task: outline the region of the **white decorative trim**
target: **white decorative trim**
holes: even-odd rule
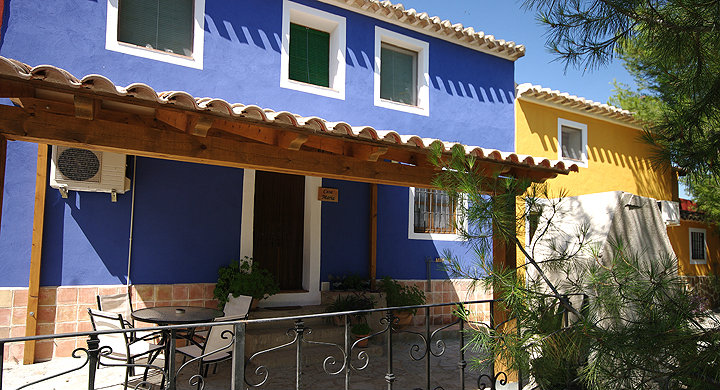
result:
[[[204,31],[204,18],[205,0],[194,0],[193,51],[192,57],[162,51],[117,41],[118,14],[118,4],[119,0],[107,0],[106,49],[122,53],[155,60],[198,69],[203,69]]]
[[[414,203],[415,187],[409,187],[408,230],[408,239],[443,241],[465,241],[461,235],[453,233],[416,233],[414,230]],[[465,228],[467,231],[467,220],[464,221]],[[465,207],[467,207],[467,199],[464,199]]]
[[[698,228],[689,228],[689,244],[689,264],[707,264],[707,236],[706,229]],[[692,233],[703,233],[703,251],[706,259],[700,260],[694,260],[692,257]]]
[[[568,120],[562,118],[558,118],[557,133],[558,160],[565,162],[567,164],[575,164],[579,167],[588,168],[587,138],[587,125],[581,123]],[[581,131],[581,146],[582,148],[581,153],[582,157],[581,161],[564,158],[562,154],[562,126],[573,128]]]
[[[305,181],[303,255],[303,269],[302,286],[308,292],[296,293],[280,293],[259,302],[261,307],[270,307],[296,305],[308,305],[319,304],[321,300],[320,287],[321,241],[321,202],[317,200],[317,189],[322,186],[322,178],[306,176]],[[243,190],[241,228],[241,240],[240,257],[248,256],[252,258],[253,250],[255,179],[255,170],[245,168],[243,178]]]
[[[345,88],[346,66],[345,58],[346,48],[346,23],[345,18],[286,0],[283,3],[280,87],[342,100],[345,100]],[[330,87],[325,87],[301,82],[289,79],[289,52],[290,26],[291,22],[322,31],[328,32],[330,36],[330,67],[329,71],[330,79]]]
[[[399,34],[376,26],[375,31],[374,80],[374,102],[375,106],[426,116],[429,116],[429,43]],[[388,43],[417,53],[417,100],[416,105],[409,105],[383,99],[380,98],[380,89],[381,49],[382,43]]]

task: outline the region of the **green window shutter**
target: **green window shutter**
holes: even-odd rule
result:
[[[120,0],[118,12],[118,41],[188,56],[192,56],[193,26],[193,0]]]
[[[330,34],[326,32],[321,31],[295,24],[290,24],[289,64],[289,79],[321,86],[329,87],[329,46]]]
[[[193,40],[193,27],[194,23],[193,12],[193,0],[159,0],[158,35],[158,49],[164,51],[170,51],[174,53],[188,56],[192,56]]]
[[[380,97],[383,99],[412,105],[416,105],[416,62],[417,54],[408,51],[381,46]]]

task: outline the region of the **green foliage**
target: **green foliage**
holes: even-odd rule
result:
[[[357,274],[350,274],[348,275],[344,275],[341,277],[334,277],[333,275],[329,275],[329,279],[330,285],[333,290],[348,291],[366,291],[370,289],[370,281],[369,279]]]
[[[368,322],[360,322],[354,325],[353,325],[350,332],[356,335],[368,335],[372,332],[372,328],[366,323]]]
[[[693,198],[698,205],[699,211],[704,212],[703,216],[705,220],[716,224],[720,224],[720,175],[710,175],[699,173],[691,173],[684,177],[683,180]],[[716,230],[714,233],[717,234]]]
[[[227,266],[220,267],[218,271],[218,280],[214,292],[214,297],[218,300],[220,309],[224,308],[230,294],[236,297],[240,295],[252,296],[256,300],[264,299],[279,292],[279,285],[272,274],[267,270],[253,264],[253,259],[245,256],[242,262],[234,260]]]
[[[697,389],[720,388],[720,321],[707,313],[694,312],[683,281],[677,273],[677,262],[673,257],[639,248],[629,248],[620,237],[604,241],[602,250],[592,241],[588,225],[579,225],[576,232],[553,225],[555,220],[562,217],[562,198],[550,197],[545,188],[505,177],[488,178],[475,168],[474,160],[461,153],[441,157],[438,150],[434,160],[443,170],[436,182],[442,189],[451,192],[466,192],[471,201],[461,213],[467,220],[468,229],[461,229],[460,233],[477,256],[475,265],[461,263],[448,254],[448,270],[451,276],[471,279],[475,287],[490,287],[503,298],[501,307],[510,319],[491,329],[480,327],[470,332],[470,350],[485,350],[489,353],[474,363],[483,367],[501,359],[513,369],[528,373],[541,389],[599,390],[604,389]],[[526,264],[502,268],[493,264],[491,232],[491,226],[499,238],[516,247],[527,259]],[[518,240],[514,227],[523,225],[532,212],[540,213],[534,235],[527,246]],[[523,207],[515,207],[515,194],[522,194]]]
[[[375,298],[366,296],[363,294],[354,294],[352,295],[341,295],[336,297],[335,301],[326,307],[326,312],[340,312],[345,311],[366,310],[373,309],[375,304]]]
[[[387,305],[390,307],[405,306],[412,306],[425,304],[426,300],[424,292],[414,285],[403,285],[387,276],[386,276],[379,282],[379,289],[386,294]],[[411,309],[412,314],[416,314],[416,309]]]

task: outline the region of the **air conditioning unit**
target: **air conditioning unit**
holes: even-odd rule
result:
[[[657,202],[663,220],[667,226],[676,226],[680,225],[680,218],[679,203],[673,201],[661,200]]]
[[[130,180],[125,176],[126,168],[126,155],[117,153],[101,152],[71,147],[52,146],[52,160],[50,176],[50,186],[59,190],[63,197],[67,197],[67,191],[104,192],[112,194],[112,201],[116,201],[116,194],[121,194],[130,189]]]

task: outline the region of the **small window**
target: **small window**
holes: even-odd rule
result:
[[[344,100],[345,96],[346,52],[346,21],[343,17],[290,1],[283,0],[282,46],[281,51],[280,87],[322,96]]]
[[[192,56],[193,32],[193,0],[119,0],[118,15],[117,37],[118,41],[156,50],[188,56]]]
[[[562,119],[558,119],[558,159],[565,161],[572,164],[577,164],[578,166],[587,167],[587,125]]]
[[[412,51],[403,49],[389,44],[382,44],[381,53],[380,90],[380,97],[383,99],[410,105],[417,105],[417,53]]]
[[[289,79],[325,87],[329,87],[329,52],[330,34],[326,32],[292,23],[290,24],[289,75]]]
[[[107,0],[106,49],[145,58],[201,69],[203,65],[204,21],[204,8],[205,0]]]
[[[421,115],[429,116],[429,43],[375,26],[375,59],[374,100],[375,106]]]
[[[689,228],[690,250],[690,264],[702,264],[706,263],[706,233],[705,229],[699,229]]]
[[[414,194],[414,233],[430,233],[453,234],[457,233],[456,225],[457,213],[456,201],[452,199],[447,193],[439,190],[416,188]]]

